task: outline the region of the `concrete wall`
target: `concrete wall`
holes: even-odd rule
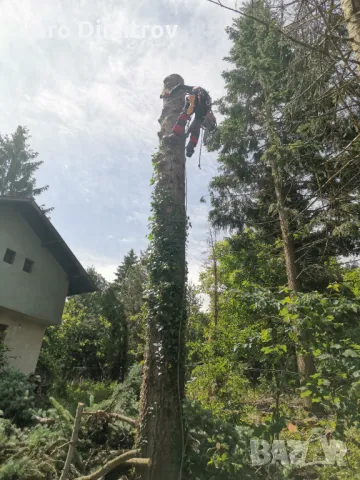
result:
[[[46,248],[42,247],[41,242],[20,214],[6,207],[0,207],[0,307],[4,307],[35,318],[40,322],[48,325],[60,323],[69,283],[66,273]],[[7,247],[17,253],[13,264],[9,264],[3,261]],[[22,270],[26,258],[33,260],[34,264],[32,273],[27,273]]]
[[[37,323],[30,319],[16,312],[0,307],[0,323],[8,326],[5,337],[5,344],[10,350],[8,353],[9,363],[17,368],[22,372],[26,374],[34,372],[36,367],[44,335],[46,329],[46,325]]]

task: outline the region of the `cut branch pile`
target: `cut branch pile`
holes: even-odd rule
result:
[[[67,457],[59,480],[67,480],[70,471],[73,458],[76,451],[76,447],[78,440],[82,416],[92,416],[122,421],[129,424],[134,427],[138,427],[138,422],[137,420],[118,413],[112,413],[101,410],[84,412],[84,404],[79,402],[76,414]],[[136,458],[140,454],[140,450],[129,450],[131,451],[124,452],[101,467],[96,471],[88,475],[80,477],[76,480],[96,480],[103,477],[117,467],[121,465],[150,467],[152,463],[151,458]],[[52,419],[45,419],[49,421]]]

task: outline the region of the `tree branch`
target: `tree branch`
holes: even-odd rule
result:
[[[236,13],[244,17],[255,21],[261,24],[278,32],[286,38],[291,41],[302,46],[307,49],[313,51],[320,53],[332,59],[335,59],[328,52],[323,49],[308,44],[290,35],[280,28],[271,23],[243,12],[239,10],[225,5],[220,2],[220,0],[205,0],[220,7],[225,9]],[[359,63],[356,60],[355,63]],[[338,59],[338,57],[334,57]]]
[[[114,469],[120,465],[124,464],[129,465],[138,465],[151,466],[151,459],[133,458],[140,453],[140,450],[132,450],[127,452],[126,452],[112,460],[106,463],[105,465],[95,472],[86,476],[81,477],[76,480],[97,480],[104,476]]]
[[[118,413],[110,413],[103,410],[97,410],[99,411],[88,412],[84,412],[83,415],[92,416],[96,416],[108,418],[113,418],[124,422],[136,427],[138,426],[138,422],[137,420]]]
[[[61,480],[67,480],[70,469],[71,464],[75,451],[79,433],[81,421],[81,416],[85,405],[83,403],[79,403],[77,409],[74,424],[72,435],[67,456],[60,479]]]

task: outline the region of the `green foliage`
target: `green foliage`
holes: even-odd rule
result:
[[[12,368],[9,367],[1,370],[0,381],[0,411],[2,411],[5,418],[12,419],[17,425],[23,425],[29,422],[31,418],[31,411],[35,406],[35,401],[34,386],[25,375]]]
[[[10,479],[17,480],[21,478],[52,480],[59,478],[67,454],[69,442],[73,428],[76,404],[69,404],[69,408],[57,399],[50,397],[49,402],[51,406],[46,409],[32,409],[25,428],[19,428],[9,420],[0,419],[0,479]],[[110,418],[98,416],[88,417],[82,416],[79,439],[69,478],[74,479],[91,472],[103,465],[111,456],[111,451],[121,451],[130,449],[134,443],[134,429],[128,425]],[[99,384],[93,384],[89,381],[83,383],[81,393],[77,386],[71,394],[68,385],[68,403],[70,398],[77,400],[79,396],[83,395],[90,399],[89,406],[94,410],[105,408],[109,412],[122,412],[128,415],[137,415],[141,377],[139,368],[133,368],[128,378],[121,388],[117,386],[101,388]],[[100,402],[95,405],[95,399]],[[88,385],[88,391],[84,390]]]
[[[276,195],[274,180],[276,175],[281,186],[282,212],[288,216],[290,233],[294,240],[298,275],[302,288],[307,291],[325,289],[329,282],[340,280],[339,270],[329,268],[332,257],[340,255],[347,256],[356,247],[359,235],[358,168],[358,143],[354,142],[351,149],[344,148],[357,136],[348,103],[358,112],[357,95],[359,84],[355,77],[348,78],[349,85],[343,82],[338,64],[325,55],[313,51],[310,55],[286,39],[279,31],[282,20],[280,11],[267,2],[250,2],[244,9],[253,18],[239,17],[227,31],[233,46],[227,59],[232,68],[223,73],[226,85],[226,95],[218,101],[218,108],[224,119],[210,141],[209,148],[219,150],[219,173],[210,184],[212,209],[210,218],[215,226],[235,229],[242,233],[246,227],[253,229],[270,245],[276,245],[282,235],[278,216],[279,200]],[[312,13],[308,13],[309,30],[302,31],[304,43],[311,43],[315,38],[321,43],[319,32],[325,30],[321,20],[314,19]],[[334,23],[333,28],[339,29],[338,46],[332,48],[341,49],[345,44],[344,33],[332,16],[326,20]],[[333,95],[334,75],[340,84],[337,88],[346,90],[346,94]]]
[[[136,418],[138,415],[139,399],[140,395],[141,379],[142,367],[138,364],[134,364],[131,368],[124,382],[115,386],[111,395],[108,399],[100,403],[102,408],[111,408],[112,411],[117,412],[125,412],[128,416]]]
[[[108,399],[111,395],[117,382],[108,383],[98,382],[86,379],[78,381],[69,382],[63,385],[61,389],[54,387],[53,392],[69,409],[75,413],[76,406],[79,402],[83,403],[87,406],[91,407],[95,404],[98,404]]]
[[[48,185],[40,188],[36,187],[36,181],[34,174],[43,162],[35,160],[39,155],[29,147],[28,141],[30,137],[29,132],[26,127],[19,126],[11,136],[5,135],[0,135],[0,195],[27,197],[35,197],[39,195],[44,191],[48,189]],[[52,209],[47,209],[46,213]]]
[[[138,262],[138,258],[133,249],[131,249],[127,255],[125,255],[123,262],[117,269],[116,274],[115,272],[116,278],[114,282],[115,286],[120,290],[125,280],[130,273],[132,270],[133,272],[133,268]]]
[[[192,478],[200,480],[237,480],[238,478],[251,479],[256,479],[257,477],[254,471],[251,472],[249,455],[248,442],[251,435],[251,429],[246,427],[237,427],[217,418],[209,410],[203,409],[197,402],[186,402],[184,408],[184,412],[188,428],[187,435],[188,439],[184,470],[185,470],[184,478]]]
[[[39,471],[37,463],[33,460],[26,458],[21,459],[10,460],[0,467],[0,480],[44,480],[46,477]]]
[[[127,357],[128,351],[128,337],[127,324],[122,303],[116,296],[114,291],[98,273],[91,269],[90,273],[101,291],[72,298],[66,302],[61,325],[48,328],[44,340],[39,360],[38,371],[45,378],[56,379],[56,387],[60,392],[66,383],[73,380],[88,379],[99,381],[119,380],[123,379],[128,367]]]

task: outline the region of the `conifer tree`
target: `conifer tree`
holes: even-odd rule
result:
[[[36,180],[34,174],[43,162],[37,161],[38,153],[33,151],[30,147],[28,141],[30,137],[28,129],[25,127],[19,126],[14,133],[10,135],[0,135],[0,195],[26,197],[36,197],[48,189],[48,185],[40,188],[36,187]]]
[[[278,27],[279,20],[273,10],[261,2],[247,6],[247,13],[273,26],[269,27],[251,18],[238,18],[228,32],[233,44],[228,60],[235,68],[223,73],[228,94],[219,101],[219,109],[225,119],[213,138],[209,147],[219,150],[220,173],[211,183],[212,210],[211,219],[216,226],[242,231],[245,226],[255,229],[270,243],[282,237],[280,217],[287,223],[297,272],[292,273],[299,281],[301,290],[324,289],[333,278],[327,264],[334,257],[346,256],[357,251],[359,239],[359,196],[360,190],[357,135],[354,113],[359,111],[356,101],[359,91],[357,79],[347,76],[331,58],[316,51],[311,53],[283,38]],[[304,33],[303,41],[318,43],[324,29],[317,25],[311,31]],[[332,45],[335,54],[346,41],[344,37],[338,46]]]
[[[280,19],[265,1],[248,4],[248,17],[237,19],[228,31],[233,44],[228,60],[235,68],[223,73],[228,93],[219,103],[219,110],[226,118],[212,140],[212,148],[221,148],[219,159],[221,172],[211,183],[212,210],[211,218],[215,226],[228,227],[241,231],[247,226],[259,232],[266,241],[275,244],[280,238],[282,247],[278,252],[283,254],[289,288],[295,292],[321,287],[320,278],[327,286],[331,270],[323,266],[335,256],[347,255],[359,240],[359,221],[358,183],[351,182],[354,172],[346,168],[350,156],[357,157],[356,145],[344,153],[343,149],[356,135],[350,116],[343,113],[330,119],[322,116],[338,108],[338,98],[331,93],[336,65],[330,65],[328,60],[317,58],[317,62],[307,63],[290,42],[285,40],[278,27]],[[298,356],[299,372],[309,375],[313,370],[311,357]],[[313,68],[311,74],[320,79],[316,84],[311,75],[301,69],[305,66]],[[299,95],[299,86],[306,91],[302,102],[295,102]],[[301,349],[306,342],[301,334]],[[326,161],[335,155],[337,161]],[[341,203],[336,200],[341,196]]]
[[[122,264],[118,266],[116,273],[115,271],[116,278],[114,282],[116,287],[120,287],[122,283],[125,279],[127,275],[131,268],[132,267],[138,262],[138,258],[133,249],[131,249],[128,253],[128,254],[124,256],[124,259]]]

